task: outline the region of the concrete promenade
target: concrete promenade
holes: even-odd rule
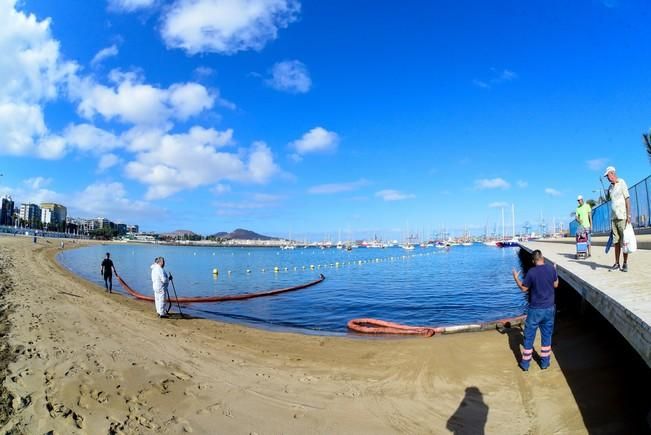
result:
[[[593,245],[591,258],[585,259],[575,259],[576,244],[561,240],[555,242],[553,239],[548,241],[522,242],[521,246],[529,251],[540,249],[547,260],[557,265],[559,277],[570,285],[578,292],[612,324],[642,357],[651,368],[651,250],[641,249],[629,255],[629,272],[609,271],[614,262],[614,247],[605,255],[604,246]],[[639,235],[638,244],[647,247],[651,242],[651,235]],[[595,240],[598,245],[602,240]]]

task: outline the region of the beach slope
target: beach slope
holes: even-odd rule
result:
[[[114,294],[70,274],[55,262],[58,242],[17,237],[0,237],[0,281],[10,284],[1,288],[5,326],[3,362],[6,366],[4,386],[11,414],[3,420],[2,432],[32,433],[226,433],[230,434],[269,433],[479,433],[586,433],[585,409],[581,410],[558,363],[544,371],[534,367],[526,374],[518,369],[516,359],[519,334],[494,331],[408,339],[371,339],[311,336],[271,332],[200,319],[158,319],[151,305]],[[581,339],[574,337],[575,345],[581,347]]]

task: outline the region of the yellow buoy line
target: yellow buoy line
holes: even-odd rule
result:
[[[420,257],[429,256],[438,252],[436,251],[431,252],[398,256],[380,257],[365,259],[330,262],[331,263],[314,264],[286,267],[277,266],[259,269],[259,272],[263,273],[270,272],[275,273],[292,272],[310,270],[318,270],[328,268],[334,268],[334,269],[353,266],[360,266],[368,264],[374,264],[388,262],[393,262],[403,260],[408,260],[415,257]],[[219,275],[219,268],[213,268],[212,273],[215,278]],[[244,274],[250,274],[255,271],[249,267],[244,270]],[[230,276],[237,272],[232,270],[227,270],[226,273]]]

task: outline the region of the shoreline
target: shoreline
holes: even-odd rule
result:
[[[53,258],[59,250],[56,242],[32,244],[31,240],[0,237],[0,255],[14,286],[5,296],[12,309],[7,314],[12,327],[7,338],[16,359],[10,362],[3,385],[15,398],[16,408],[2,430],[30,433],[100,433],[104,432],[173,433],[445,433],[452,431],[512,433],[588,432],[595,428],[631,429],[627,403],[620,403],[628,385],[620,385],[607,350],[591,332],[575,332],[582,325],[564,321],[559,323],[552,367],[544,372],[534,367],[526,374],[517,369],[519,329],[415,338],[372,340],[275,332],[201,319],[156,319],[152,305],[104,293],[103,289],[64,269]],[[601,395],[600,402],[585,405],[574,387],[578,383],[590,383],[588,396]],[[591,350],[575,356],[576,347]],[[608,423],[598,419],[602,414],[609,414]],[[597,372],[601,383],[591,385]]]

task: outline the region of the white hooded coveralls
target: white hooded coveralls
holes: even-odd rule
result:
[[[154,294],[156,312],[160,315],[165,315],[164,305],[165,307],[165,296],[168,287],[169,281],[167,273],[159,264],[155,263],[151,265],[151,276]]]

